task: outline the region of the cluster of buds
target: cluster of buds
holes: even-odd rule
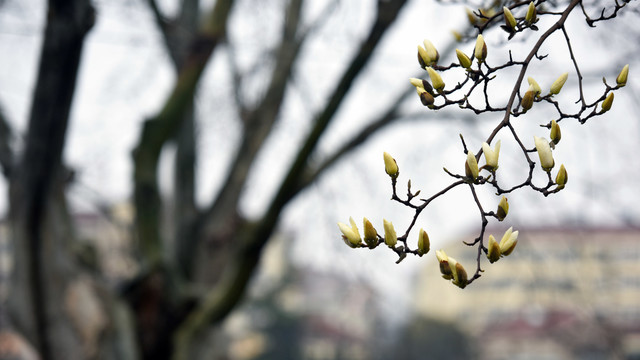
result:
[[[492,149],[488,143],[484,142],[482,146],[485,159],[485,164],[480,168],[476,156],[471,150],[467,150],[467,155],[465,163],[465,175],[469,182],[475,182],[479,179],[480,170],[484,169],[494,173],[498,168],[498,164],[501,142],[499,139],[496,143],[494,148]]]
[[[338,221],[338,227],[342,234],[342,238],[346,245],[352,248],[366,247],[373,249],[379,245],[382,241],[389,247],[394,248],[398,241],[398,237],[396,231],[392,222],[383,218],[384,237],[380,237],[377,231],[371,222],[367,218],[363,218],[364,243],[354,219],[350,216],[349,221],[349,225]],[[421,228],[418,235],[417,248],[416,253],[420,256],[427,254],[430,249],[430,241],[427,232]]]
[[[453,284],[463,289],[467,286],[468,282],[468,276],[466,271],[464,267],[457,261],[453,257],[449,257],[443,250],[436,250],[436,257],[439,263],[439,267],[443,278],[447,280],[452,280]]]
[[[492,234],[491,236],[490,234],[487,248],[486,254],[491,264],[497,261],[502,257],[507,256],[512,253],[516,245],[519,232],[514,230],[511,226],[504,234],[499,244]]]
[[[552,153],[552,149],[561,141],[561,132],[560,127],[556,121],[552,119],[550,133],[551,143],[544,138],[534,136],[534,142],[536,150],[539,156],[541,166],[545,172],[550,172],[555,165]],[[565,186],[568,179],[568,175],[564,164],[561,164],[555,179],[555,182],[557,186],[556,190],[562,190]]]

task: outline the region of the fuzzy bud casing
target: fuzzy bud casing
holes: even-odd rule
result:
[[[489,259],[490,263],[493,263],[500,259],[501,255],[501,250],[499,245],[492,234],[491,236],[490,234],[487,249],[488,249],[487,254],[487,258]]]
[[[602,103],[601,106],[602,108],[602,112],[605,112],[611,109],[613,100],[614,100],[614,94],[615,93],[611,92],[609,94]]]
[[[555,181],[558,187],[558,189],[562,189],[564,188],[566,184],[568,179],[568,175],[566,169],[562,163],[556,176]]]
[[[503,221],[506,217],[508,213],[509,209],[509,206],[507,198],[504,195],[498,205],[497,212],[496,210],[496,215],[499,221]]]
[[[430,249],[430,242],[428,234],[421,228],[419,232],[418,245],[418,252],[421,256],[427,253]]]
[[[629,64],[626,64],[620,72],[616,79],[617,84],[620,88],[621,87],[625,86],[627,81],[629,68]]]
[[[478,58],[478,62],[481,63],[486,59],[487,53],[487,47],[483,37],[482,34],[479,34],[476,41],[474,55],[477,60]]]
[[[559,93],[560,92],[568,77],[568,73],[566,72],[565,72],[557,78],[551,86],[550,91],[550,93],[554,95]]]

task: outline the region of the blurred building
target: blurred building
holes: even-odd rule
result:
[[[483,254],[482,267],[485,271],[480,278],[463,290],[441,278],[435,257],[419,274],[416,287],[415,308],[423,315],[456,324],[475,340],[479,358],[488,360],[509,359],[640,359],[640,231],[636,229],[562,229],[520,229],[518,244],[512,254],[491,265]],[[476,269],[476,248],[469,248],[459,241],[444,249],[447,254],[457,259],[471,275]],[[487,236],[492,233],[499,242],[504,229],[489,230]]]

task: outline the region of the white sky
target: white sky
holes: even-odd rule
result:
[[[347,157],[302,194],[286,210],[280,225],[296,238],[295,259],[310,266],[329,267],[364,280],[373,279],[383,290],[395,293],[394,303],[408,301],[411,272],[427,259],[410,258],[395,266],[395,254],[388,251],[349,250],[340,239],[336,222],[366,216],[382,231],[382,218],[391,219],[399,230],[411,220],[412,212],[390,201],[390,184],[383,170],[382,151],[392,153],[400,167],[401,194],[409,177],[425,198],[451,182],[441,167],[460,172],[464,161],[457,134],[462,132],[471,148],[477,150],[497,121],[495,116],[471,117],[457,113],[441,121],[433,121],[441,116],[421,107],[416,96],[410,109],[424,112],[424,120],[401,123],[384,131]],[[72,197],[79,208],[90,208],[96,198],[121,203],[131,192],[130,152],[136,142],[141,122],[158,110],[174,80],[170,62],[143,0],[115,1],[98,1],[98,22],[87,39],[65,154],[66,161],[78,171],[80,185],[74,188]],[[637,57],[626,57],[632,50],[621,34],[632,22],[631,16],[622,16],[622,24],[612,28],[601,25],[589,32],[578,10],[567,24],[586,81],[592,81],[596,94],[603,87],[599,79],[604,75],[612,83],[623,64],[632,62],[629,85],[616,93],[612,111],[583,125],[570,121],[562,122],[563,139],[554,154],[557,164],[564,163],[570,176],[567,189],[546,199],[539,194],[524,190],[510,195],[511,211],[506,221],[516,226],[586,222],[599,225],[620,224],[620,214],[639,223],[637,179],[640,175],[639,148],[638,95]],[[261,156],[242,204],[247,215],[259,214],[271,197],[292,156],[309,127],[308,114],[322,107],[330,88],[373,17],[372,1],[362,2],[342,1],[334,18],[312,40],[295,71],[296,77],[279,123]],[[387,105],[417,71],[416,47],[426,37],[441,49],[451,40],[450,30],[462,28],[467,18],[460,6],[443,7],[431,1],[413,1],[407,5],[373,61],[354,86],[354,91],[319,146],[319,158],[329,153]],[[36,72],[44,10],[42,1],[7,1],[0,13],[0,104],[20,134],[24,131]],[[221,170],[230,159],[239,130],[228,104],[230,78],[221,52],[208,68],[197,99],[199,122],[199,200],[204,204],[211,198],[225,175]],[[244,83],[245,89],[260,92],[264,83],[260,77],[269,69],[264,47],[277,41],[277,30],[268,30],[276,13],[268,4],[240,3],[231,21],[230,38],[237,41],[242,66],[256,73]],[[446,241],[475,233],[479,226],[477,211],[469,202],[469,191],[457,191],[436,202],[420,218],[416,229],[427,228],[435,249]],[[551,55],[547,61],[533,65],[530,71],[544,90],[562,71],[571,72],[563,95],[570,102],[575,99],[576,78],[559,35],[543,50]],[[501,171],[506,181],[520,181],[525,175],[516,171],[520,158],[508,136],[502,133]],[[537,126],[550,120],[543,111],[518,118],[514,123],[531,147],[533,134],[549,137],[547,131]],[[489,48],[489,61],[496,65],[508,52],[498,45],[507,37],[498,30],[485,35]],[[481,193],[490,209],[499,201],[489,189]],[[328,1],[315,1],[305,13],[310,17]],[[516,56],[522,54],[528,42],[508,45]],[[456,58],[453,54],[441,54],[441,64]],[[460,48],[470,54],[473,44],[459,44]],[[6,195],[0,195],[0,207],[6,210]],[[171,177],[166,166],[161,170],[165,179]],[[509,89],[509,78],[505,77],[505,89]]]

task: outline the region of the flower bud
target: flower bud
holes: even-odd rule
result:
[[[427,253],[430,249],[430,241],[427,233],[421,228],[419,232],[418,247],[418,252],[420,256],[421,256]]]
[[[614,98],[614,94],[615,93],[611,92],[609,94],[601,104],[602,110],[603,113],[611,109],[612,103]]]
[[[501,256],[501,250],[499,245],[492,234],[491,236],[490,234],[487,249],[488,247],[487,256],[488,260],[489,258],[490,263],[493,263],[497,261]]]
[[[453,284],[461,288],[465,288],[468,282],[468,277],[466,271],[462,265],[453,258],[451,257],[448,258],[449,264],[452,270],[453,280]]]
[[[559,93],[560,92],[568,77],[568,73],[566,72],[565,72],[555,80],[550,89],[550,93],[554,95]]]
[[[534,100],[535,95],[535,91],[531,85],[528,90],[525,93],[521,101],[521,106],[524,112],[528,111],[532,107]]]
[[[467,153],[467,159],[465,163],[465,172],[466,176],[472,178],[472,180],[476,180],[479,174],[479,170],[477,162],[475,155],[470,149]]]
[[[502,256],[508,256],[514,249],[516,245],[519,232],[513,230],[511,226],[505,233],[502,238],[499,245]]]
[[[431,61],[426,51],[422,46],[418,45],[418,60],[421,67],[424,68],[431,65]]]
[[[553,145],[557,145],[560,142],[561,138],[561,130],[559,126],[559,124],[557,124],[556,120],[552,120],[550,134],[551,141]]]
[[[544,170],[548,172],[554,167],[554,161],[550,147],[549,143],[546,139],[534,136],[534,141],[540,160],[541,165]]]
[[[342,236],[346,244],[353,248],[358,247],[361,243],[361,238],[357,227],[352,217],[350,217],[350,226],[340,222],[338,224],[339,228],[343,235]]]
[[[440,92],[444,89],[445,85],[441,77],[433,68],[429,67],[425,68],[429,74],[433,88]]]
[[[396,245],[397,241],[397,237],[396,232],[392,223],[392,222],[385,219],[383,219],[384,228],[385,236],[385,244],[390,247],[394,247]]]
[[[364,239],[365,243],[370,247],[368,248],[374,248],[377,246],[378,242],[377,232],[376,230],[370,221],[365,217],[364,219],[363,217]]]
[[[454,37],[454,38],[457,42],[461,42],[463,38],[463,36],[460,32],[453,30],[451,32]]]
[[[517,23],[515,18],[509,9],[505,6],[504,8],[503,6],[504,17],[506,25],[512,30],[515,30],[516,28]]]
[[[491,149],[489,145],[485,141],[482,145],[483,152],[485,156],[486,163],[485,167],[490,170],[497,170],[498,166],[498,162],[501,142],[502,141],[498,140],[495,145],[495,149]]]
[[[424,87],[423,80],[418,78],[410,78],[410,83],[417,89],[421,88],[424,89]]]
[[[478,20],[476,16],[471,9],[467,8],[465,8],[468,20],[471,25],[475,25],[476,24]]]
[[[498,205],[497,212],[496,210],[496,215],[499,221],[503,221],[504,219],[507,215],[509,210],[509,206],[507,198],[504,195]]]
[[[436,252],[436,256],[439,263],[439,267],[443,278],[447,280],[449,280],[453,278],[453,273],[451,267],[449,263],[449,259],[444,250],[437,250]]]
[[[564,188],[566,184],[568,179],[568,175],[566,170],[563,164],[562,164],[555,179],[555,181],[558,187],[558,189],[562,189]]]
[[[527,79],[530,86],[529,90],[533,90],[534,91],[536,96],[539,96],[541,93],[541,89],[539,85],[536,81],[536,80],[531,77],[527,77],[529,78]]]
[[[469,69],[471,67],[472,63],[471,59],[463,52],[458,49],[456,49],[456,54],[460,64],[463,68]]]
[[[425,106],[431,107],[434,103],[435,100],[433,96],[427,91],[424,88],[420,87],[421,88],[416,88],[422,104]]]
[[[399,174],[399,170],[397,164],[395,160],[391,155],[384,151],[383,156],[385,166],[385,170],[388,175],[392,178],[395,179]]]
[[[537,20],[537,14],[535,5],[533,1],[529,4],[527,12],[525,16],[525,22],[530,25],[536,22]]]
[[[620,88],[621,87],[625,86],[627,81],[629,68],[629,66],[628,64],[623,67],[623,68],[616,79],[617,84]]]
[[[478,61],[480,63],[481,63],[486,59],[487,53],[487,47],[483,37],[480,33],[477,38],[475,48],[474,55]]]
[[[436,65],[439,59],[439,54],[436,48],[435,47],[429,40],[425,39],[423,42],[424,46],[424,48],[430,60],[430,64],[427,66]]]

